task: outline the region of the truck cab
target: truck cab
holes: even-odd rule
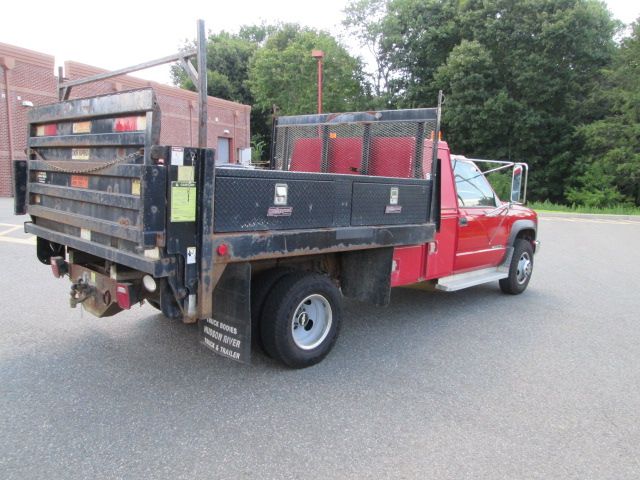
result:
[[[489,160],[476,161],[499,166],[489,172],[512,169],[512,197],[507,202],[500,199],[485,175],[474,161],[460,155],[450,155],[448,143],[440,141],[438,147],[438,159],[440,167],[440,212],[439,227],[434,241],[419,246],[399,247],[395,249],[392,270],[392,286],[400,286],[427,281],[434,283],[437,289],[445,291],[454,291],[480,284],[498,280],[503,291],[513,294],[521,293],[526,289],[532,272],[533,255],[540,245],[537,239],[537,214],[520,202],[523,174],[526,182],[527,164]]]

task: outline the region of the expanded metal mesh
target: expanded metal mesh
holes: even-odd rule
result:
[[[275,169],[309,172],[321,172],[343,174],[355,174],[407,178],[428,178],[431,171],[432,149],[436,126],[436,121],[416,121],[334,122],[310,124],[288,124],[276,126],[276,138],[273,161]]]

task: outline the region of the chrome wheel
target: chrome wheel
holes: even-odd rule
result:
[[[321,344],[328,335],[332,325],[333,317],[331,306],[327,299],[321,295],[317,294],[312,294],[303,299],[295,310],[291,322],[291,328],[293,340],[298,347],[304,350],[312,350]]]
[[[531,258],[528,252],[523,252],[520,257],[518,261],[516,273],[516,278],[517,282],[521,285],[525,283],[531,274],[532,270],[532,263]]]

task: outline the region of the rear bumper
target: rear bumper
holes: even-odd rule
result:
[[[89,241],[70,235],[65,234],[41,227],[31,222],[25,222],[25,232],[30,233],[38,237],[85,252],[90,254],[149,274],[156,278],[169,276],[175,268],[175,261],[171,258],[152,259]]]

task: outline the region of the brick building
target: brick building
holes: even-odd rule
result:
[[[57,78],[54,74],[55,57],[0,42],[0,196],[12,196],[11,159],[25,159],[27,113],[30,107],[57,102]],[[170,145],[197,146],[198,124],[197,93],[128,76],[122,76],[100,82],[74,87],[70,98],[76,98],[147,87],[153,87],[161,110],[161,128],[160,143]],[[216,148],[218,161],[237,162],[241,151],[250,147],[250,106],[215,98],[208,97],[208,146]],[[105,72],[105,70],[75,62],[65,62],[65,77],[72,80]]]

